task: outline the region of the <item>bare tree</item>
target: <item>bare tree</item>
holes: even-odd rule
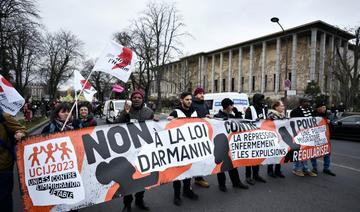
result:
[[[129,33],[125,32],[116,33],[114,36],[117,41],[121,44],[129,47],[133,49],[138,56],[139,60],[139,65],[136,71],[132,73],[130,77],[133,90],[138,89],[143,90],[145,94],[144,97],[146,103],[150,94],[150,88],[153,81],[153,76],[151,72],[150,66],[150,62],[153,57],[153,41],[152,37],[149,37],[149,33],[143,25],[140,26],[141,22],[134,21],[133,29],[128,29]]]
[[[56,93],[59,82],[69,75],[70,70],[74,69],[76,64],[82,56],[82,49],[83,43],[75,35],[70,32],[60,31],[53,34],[47,34],[44,43],[44,55],[45,59],[44,66],[44,76],[49,85],[48,90],[50,98],[54,98]]]
[[[343,55],[340,51],[339,45],[336,49],[336,58],[334,67],[333,72],[334,77],[340,82],[340,89],[339,89],[341,101],[345,103],[349,107],[354,107],[359,90],[360,76],[358,62],[359,64],[360,46],[360,27],[355,30],[355,39],[351,43],[353,51],[353,55],[348,55],[345,48]]]
[[[15,88],[22,94],[24,93],[24,89],[27,87],[28,83],[37,78],[36,73],[40,61],[41,53],[41,45],[42,37],[38,29],[38,24],[29,22],[23,23],[19,22],[21,23],[17,23],[17,30],[9,41],[8,44],[8,54],[10,73],[15,76],[14,83]]]
[[[105,94],[110,93],[112,88],[110,84],[110,82],[112,78],[113,77],[108,74],[106,74],[102,72],[93,72],[89,80],[94,87],[97,91],[97,94],[98,100],[103,101],[105,100]],[[85,78],[87,78],[93,68],[95,64],[95,60],[91,59],[85,61],[83,67],[82,73]]]
[[[11,79],[11,76],[9,72],[10,68],[9,56],[10,42],[9,42],[18,31],[18,23],[35,23],[39,17],[37,8],[36,7],[36,0],[1,0],[0,3],[0,72],[5,78]]]
[[[165,64],[169,63],[176,55],[181,53],[180,48],[181,45],[180,38],[188,33],[182,31],[184,26],[182,18],[178,13],[174,4],[161,3],[159,4],[151,2],[147,6],[147,8],[138,19],[134,20],[127,35],[123,34],[116,40],[121,41],[128,41],[127,37],[131,37],[129,46],[133,48],[141,60],[139,70],[135,73],[133,75],[131,79],[134,87],[144,89],[147,98],[150,93],[150,88],[152,83],[156,83],[157,91],[156,111],[161,108],[161,88],[160,84],[163,79],[163,75]]]

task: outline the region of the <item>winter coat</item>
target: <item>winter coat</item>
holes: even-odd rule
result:
[[[290,116],[291,117],[308,117],[312,116],[312,113],[310,108],[308,108],[306,109],[300,106],[291,111]]]
[[[210,114],[209,111],[208,105],[206,104],[204,100],[199,100],[195,98],[194,99],[192,102],[192,106],[197,112],[198,117],[201,118],[205,118],[207,114],[208,115]]]
[[[14,149],[16,144],[16,141],[14,137],[15,133],[20,132],[26,134],[26,128],[20,124],[17,120],[8,114],[0,110],[0,165],[0,171],[8,170],[12,170],[15,158],[14,159],[15,155]]]
[[[191,117],[198,117],[197,112],[194,107],[190,107],[189,110],[186,110],[181,107],[180,105],[179,107],[178,107],[168,115],[171,116],[172,116],[176,118]]]
[[[75,128],[84,128],[92,126],[97,126],[97,123],[94,117],[92,116],[94,115],[89,114],[86,119],[79,119],[75,120],[74,124]]]
[[[124,111],[121,112],[119,117],[117,118],[115,122],[118,123],[124,123],[131,122],[131,120],[136,120],[140,122],[148,120],[152,120],[154,117],[154,112],[149,108],[145,106],[143,106],[139,109],[135,109],[134,107],[131,107],[129,113],[127,113]]]
[[[268,112],[267,117],[268,119],[273,120],[278,120],[285,119],[285,114],[281,113],[278,112],[278,111],[271,109]]]

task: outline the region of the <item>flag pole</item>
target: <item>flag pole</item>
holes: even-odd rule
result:
[[[76,113],[76,118],[80,117],[77,115],[79,115],[78,112],[78,99],[76,93],[76,91],[73,92],[75,92],[75,96],[74,96],[76,108],[76,112],[75,115]]]
[[[63,129],[64,129],[66,125],[69,120],[70,116],[71,116],[75,106],[76,104],[77,106],[77,102],[80,96],[83,92],[86,85],[89,79],[92,74],[94,69],[92,69],[85,82],[82,87],[81,91],[80,92],[76,97],[75,102],[72,107],[69,113],[69,114],[66,119],[62,127],[61,131],[63,131]]]

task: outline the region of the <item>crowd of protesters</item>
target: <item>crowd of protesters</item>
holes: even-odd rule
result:
[[[230,97],[224,98],[221,102],[222,109],[216,115],[210,115],[208,107],[204,100],[205,91],[201,88],[197,88],[193,93],[187,92],[180,93],[180,105],[173,110],[168,116],[168,120],[184,117],[211,118],[221,119],[238,118],[256,121],[262,119],[279,120],[286,119],[284,104],[281,100],[276,100],[269,110],[265,102],[265,96],[262,94],[255,94],[252,99],[252,105],[248,107],[244,114],[238,111]],[[17,120],[5,113],[0,109],[0,129],[1,133],[0,140],[0,186],[3,192],[0,193],[0,207],[6,211],[12,211],[12,203],[11,194],[13,187],[13,167],[15,158],[14,149],[16,142],[26,136],[26,130]],[[102,116],[102,104],[99,102],[83,102],[78,105],[78,116],[72,115],[68,116],[71,110],[71,104],[57,101],[48,102],[42,99],[34,109],[40,109],[42,116],[49,116],[50,120],[49,124],[43,129],[42,134],[46,134],[83,128],[97,125],[94,115]],[[152,110],[144,105],[144,95],[142,91],[136,90],[130,96],[130,101],[125,102],[124,108],[119,114],[115,122],[118,123],[139,122],[147,120],[159,120]],[[226,157],[217,162],[222,163],[222,172],[217,174],[218,184],[220,192],[227,192],[225,171],[228,172],[233,188],[248,189],[250,187],[242,182],[239,175],[238,168],[233,168],[230,158]],[[305,117],[316,116],[328,118],[327,110],[324,102],[316,102],[313,109],[310,104],[311,100],[305,97],[300,99],[298,107],[291,111],[290,117]],[[181,186],[182,188],[182,196],[196,201],[200,197],[196,194],[191,185],[191,178],[180,181],[173,181],[174,196],[173,202],[177,207],[183,204],[181,197]],[[317,177],[318,171],[317,159],[311,159],[312,169],[310,170],[307,161],[293,162],[293,174],[300,177],[307,176]],[[260,166],[245,166],[245,181],[250,185],[254,185],[258,182],[262,183],[266,183],[265,179],[259,175]],[[274,178],[285,178],[280,164],[267,165],[267,175]],[[145,191],[140,191],[135,194],[135,205],[142,210],[150,210],[149,206],[145,203],[144,198]],[[33,115],[37,111],[32,111],[32,106],[30,102],[26,101],[23,110],[26,121],[30,121]],[[324,157],[323,173],[333,176],[336,176],[330,169],[330,154]],[[336,117],[345,111],[345,105],[342,104],[337,108],[332,104],[330,118]],[[123,197],[124,206],[123,211],[131,211],[131,207],[133,199],[133,195],[127,195]],[[195,177],[195,184],[204,188],[209,188],[210,186],[207,180],[201,176]]]

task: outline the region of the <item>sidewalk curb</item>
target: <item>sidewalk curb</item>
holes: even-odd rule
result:
[[[31,128],[27,130],[28,135],[32,133],[41,127],[48,123],[49,123],[49,119],[46,119],[46,120]]]

